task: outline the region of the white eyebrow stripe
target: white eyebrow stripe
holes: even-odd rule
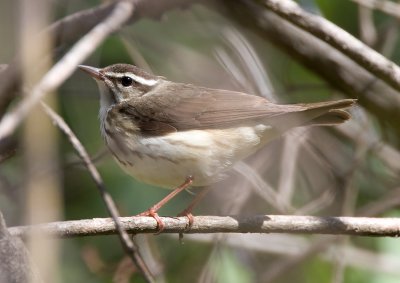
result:
[[[112,76],[120,78],[126,76],[130,77],[137,82],[141,84],[149,86],[153,86],[158,83],[158,80],[150,79],[146,79],[142,77],[135,75],[131,73],[122,73],[124,74],[118,73],[112,73]]]
[[[148,79],[131,74],[129,75],[136,81],[142,84],[150,86],[155,86],[153,85],[157,84],[158,80]]]

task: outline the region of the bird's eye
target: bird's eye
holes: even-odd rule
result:
[[[133,79],[131,77],[127,76],[123,76],[120,80],[121,84],[125,87],[131,86],[133,83]]]

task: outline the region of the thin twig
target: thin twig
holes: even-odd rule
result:
[[[124,229],[119,219],[119,214],[116,206],[112,198],[106,189],[103,181],[98,171],[92,162],[87,152],[79,140],[61,117],[45,104],[41,103],[44,110],[50,117],[55,124],[64,132],[79,155],[84,162],[99,190],[101,196],[111,217],[111,220],[113,228],[120,238],[125,251],[131,258],[134,263],[141,271],[148,282],[154,282],[153,277],[139,253],[138,249]]]
[[[382,140],[381,137],[372,131],[373,127],[370,123],[367,128],[361,126],[357,123],[349,122],[344,125],[336,128],[342,135],[355,141],[359,140],[359,142],[364,143],[389,169],[396,173],[400,173],[400,152],[396,148]]]
[[[222,242],[224,246],[241,251],[248,251],[254,254],[266,256],[270,254],[274,260],[263,266],[263,269],[267,272],[261,272],[257,273],[257,282],[267,282],[264,276],[276,266],[283,264],[289,267],[289,269],[283,269],[284,275],[291,274],[296,268],[299,263],[304,264],[306,260],[316,255],[325,262],[332,262],[338,247],[334,240],[341,237],[323,236],[316,238],[297,235],[271,234],[267,235],[263,234],[224,234],[224,239],[217,238],[215,234],[193,234],[184,236],[187,242],[209,243]],[[352,245],[345,250],[344,258],[348,263],[352,267],[370,272],[388,273],[398,277],[400,274],[400,260],[398,256],[389,253],[383,254],[379,251],[374,251]],[[304,252],[309,254],[290,266],[278,259],[282,258],[289,260],[293,258],[298,259]],[[329,247],[322,245],[321,242],[329,243]],[[320,245],[320,250],[315,250],[315,245]],[[278,282],[283,281],[276,278],[271,282]],[[314,249],[316,253],[312,253],[310,249]],[[171,233],[170,237],[175,237]]]
[[[400,187],[396,187],[398,188],[389,189],[388,192],[379,199],[378,199],[373,202],[369,203],[358,209],[356,215],[367,216],[367,217],[379,215],[386,212],[398,207],[400,204]]]
[[[345,193],[344,200],[342,203],[342,208],[341,215],[354,216],[357,199],[359,195],[359,190],[357,186],[354,186],[356,174],[359,172],[362,166],[365,161],[365,157],[368,148],[365,143],[364,143],[359,140],[357,140],[355,156],[352,167],[347,175],[344,190]],[[344,282],[344,274],[347,267],[347,261],[343,260],[345,251],[350,245],[349,237],[341,237],[338,241],[338,247],[334,261],[333,267],[332,278],[332,283],[340,283]]]
[[[374,14],[372,10],[366,7],[360,5],[358,8],[358,15],[359,19],[358,23],[360,36],[360,39],[369,46],[374,46],[377,40],[378,36],[377,35],[377,31],[374,22]]]
[[[287,135],[283,138],[282,157],[281,156],[280,172],[278,184],[278,201],[283,203],[286,207],[291,205],[295,186],[296,171],[296,167],[298,163],[299,155],[302,146],[305,142],[307,138],[307,131],[303,128],[298,128],[291,131],[291,135]]]
[[[133,2],[124,1],[120,1],[108,17],[102,22],[97,25],[87,34],[75,44],[67,54],[52,67],[35,87],[30,91],[30,95],[20,102],[12,111],[8,112],[0,122],[0,140],[1,140],[13,133],[18,125],[22,122],[32,107],[36,105],[44,95],[54,90],[69,77],[76,68],[76,66],[91,54],[106,38],[110,34],[119,28],[123,23],[127,21],[133,12]]]
[[[400,218],[338,217],[296,216],[280,215],[257,215],[253,216],[196,216],[190,229],[188,231],[188,222],[187,217],[160,217],[165,225],[164,233],[216,233],[220,232],[229,233],[281,233],[304,234],[323,234],[342,235],[392,237],[396,237],[400,236]],[[33,229],[39,229],[52,235],[59,237],[68,237],[87,236],[113,234],[117,233],[113,219],[109,218],[98,218],[94,219],[90,219],[71,221],[56,222],[31,226],[12,227],[8,230],[14,235],[19,236],[23,236]],[[130,233],[153,233],[158,231],[157,223],[153,217],[120,217],[119,219],[123,229]]]
[[[397,3],[391,1],[379,0],[349,0],[351,1],[368,8],[377,10],[387,14],[398,19],[400,19],[400,5]]]
[[[104,4],[84,10],[77,11],[76,13],[69,15],[55,22],[44,31],[49,33],[51,38],[53,38],[53,54],[57,52],[62,47],[71,45],[77,40],[87,33],[100,22],[104,20],[113,10],[120,1],[104,1]],[[125,24],[135,22],[143,18],[153,18],[157,20],[166,12],[174,8],[182,8],[187,7],[197,0],[167,0],[163,1],[155,0],[128,0],[135,4],[135,12]],[[21,70],[19,67],[19,54],[16,53],[10,65],[0,77],[0,117],[2,117],[7,107],[18,92],[21,79]],[[45,56],[49,56],[49,54],[39,54],[38,61]]]
[[[247,179],[254,189],[255,193],[262,198],[272,207],[279,213],[284,213],[282,214],[293,212],[294,208],[290,206],[285,206],[285,203],[279,202],[279,196],[271,185],[258,174],[256,170],[244,162],[238,162],[234,165],[234,169],[240,174]]]
[[[289,270],[293,270],[300,262],[304,262],[306,259],[314,256],[318,254],[326,248],[327,239],[319,239],[316,241],[314,243],[302,251],[294,255],[291,255],[283,260],[273,262],[264,272],[262,277],[262,281],[266,283],[272,282],[276,282],[281,275],[286,274]],[[335,237],[331,238],[329,242],[332,243],[339,238]]]
[[[325,239],[323,240],[323,244],[319,241],[311,245],[300,254],[294,256],[292,255],[288,258],[279,261],[270,266],[265,273],[269,280],[264,282],[274,282],[276,278],[284,274],[289,269],[293,269],[295,266],[304,261],[305,258],[310,257],[318,253],[322,253],[330,246],[336,242],[338,242],[341,238],[333,237],[335,238]],[[368,204],[359,209],[356,214],[360,216],[366,217],[370,217],[375,216],[383,212],[388,211],[392,208],[396,206],[400,203],[400,188],[396,188],[391,190],[383,197],[372,204]],[[343,252],[347,253],[352,248],[347,247],[347,250]],[[349,259],[345,255],[344,258]],[[300,255],[304,254],[304,256]]]
[[[395,64],[377,52],[367,46],[350,34],[322,17],[308,13],[301,9],[296,3],[291,0],[264,0],[264,6],[298,27],[312,34],[321,40],[329,44],[356,62],[370,72],[390,85],[397,90],[400,90],[400,68]]]

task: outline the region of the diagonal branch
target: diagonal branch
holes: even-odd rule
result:
[[[42,106],[47,115],[52,119],[53,123],[59,127],[67,136],[75,149],[76,150],[88,169],[93,179],[99,190],[101,196],[105,204],[109,214],[116,228],[116,232],[120,238],[124,249],[131,258],[134,263],[140,270],[148,282],[154,282],[153,276],[140,255],[137,247],[122,226],[121,222],[119,220],[119,214],[116,206],[111,196],[107,191],[100,175],[82,144],[62,118],[51,109],[46,104],[42,103]]]
[[[49,33],[51,38],[53,38],[54,49],[54,53],[62,47],[73,43],[87,33],[100,22],[104,21],[121,1],[109,1],[109,2],[90,9],[82,10],[57,21],[47,28],[44,32]],[[131,15],[129,19],[129,23],[134,22],[142,18],[148,17],[153,18],[159,18],[168,10],[178,7],[187,7],[197,0],[166,0],[162,1],[156,0],[125,0],[135,5],[135,11]],[[11,63],[5,71],[1,73],[0,80],[0,117],[2,117],[7,107],[18,91],[21,79],[21,71],[19,67],[19,55],[17,53]],[[38,57],[48,56],[50,54],[43,54]],[[41,35],[38,35],[39,41]]]
[[[188,230],[186,217],[161,217],[165,227],[162,233],[217,233],[221,232],[228,233],[272,233],[317,234],[350,235],[357,236],[382,236],[398,237],[400,234],[400,218],[338,217],[296,216],[280,215],[257,215],[253,216],[195,216],[192,227]],[[96,218],[83,220],[56,222],[31,226],[25,226],[8,228],[11,233],[16,236],[23,236],[33,230],[38,229],[58,237],[70,237],[112,234],[116,233],[115,222],[109,218]],[[123,229],[130,233],[154,233],[158,231],[155,219],[151,217],[121,217],[119,219]]]
[[[349,0],[370,9],[375,9],[382,12],[395,18],[400,19],[400,5],[397,3],[391,1],[381,0]]]
[[[341,29],[327,20],[319,16],[308,13],[299,7],[296,3],[291,0],[266,0],[262,2],[266,8],[271,10],[281,17],[298,27],[312,34],[321,40],[329,44],[356,62],[370,72],[390,85],[397,90],[400,90],[400,67],[377,52],[367,46],[347,32]]]
[[[263,38],[267,38],[281,50],[283,50],[306,67],[313,71],[317,75],[328,82],[333,87],[341,91],[350,97],[358,98],[359,103],[378,118],[386,126],[390,126],[395,132],[400,133],[400,129],[397,122],[400,118],[400,113],[398,110],[400,106],[400,96],[398,91],[391,87],[383,81],[378,79],[363,67],[335,48],[319,39],[312,34],[296,26],[272,11],[257,3],[253,0],[238,0],[233,2],[226,0],[220,0],[222,5],[218,7],[236,21],[248,29],[250,29],[258,34]],[[341,37],[342,33],[342,29],[338,29],[337,37]]]
[[[119,1],[110,15],[102,22],[96,26],[78,42],[71,49],[61,60],[57,62],[31,91],[30,95],[23,100],[10,112],[6,114],[0,122],[0,141],[12,134],[29,112],[31,108],[35,106],[45,94],[54,90],[70,76],[75,69],[77,65],[87,58],[108,35],[120,27],[124,22],[128,20],[133,11],[133,3],[125,1]]]

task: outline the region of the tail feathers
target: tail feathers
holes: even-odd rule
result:
[[[343,123],[351,118],[351,115],[347,112],[343,110],[330,110],[330,111],[324,114],[309,121],[304,125],[307,126],[326,126],[337,125]]]
[[[351,115],[345,110],[355,104],[357,100],[353,99],[345,99],[334,101],[303,104],[296,104],[292,110],[283,115],[275,117],[273,124],[278,130],[284,131],[294,127],[305,126],[311,126],[316,125],[321,126],[338,125],[350,119]]]
[[[357,99],[343,99],[341,100],[331,101],[303,104],[296,104],[304,107],[308,110],[319,109],[346,109],[354,105],[357,101]]]
[[[353,99],[344,99],[336,101],[308,104],[308,110],[305,111],[310,114],[310,118],[314,116],[315,117],[305,123],[305,125],[317,125],[321,126],[326,125],[326,126],[333,125],[338,125],[348,120],[352,117],[348,112],[344,110],[354,105],[357,100]]]

